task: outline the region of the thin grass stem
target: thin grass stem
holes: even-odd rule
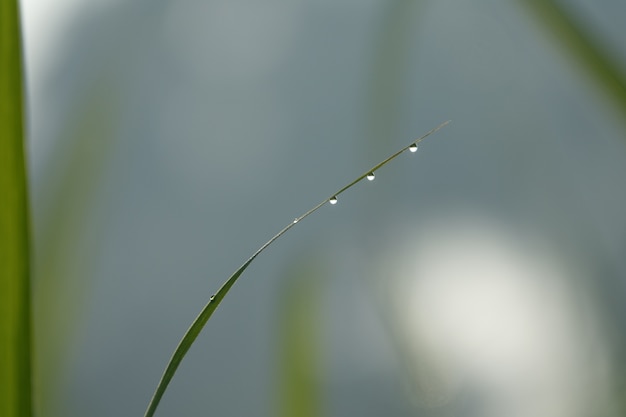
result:
[[[145,413],[144,417],[152,417],[165,391],[182,360],[208,320],[227,293],[241,275],[254,259],[275,241],[302,220],[315,212],[332,199],[337,197],[350,188],[364,179],[369,174],[374,172],[393,160],[401,154],[417,144],[449,123],[449,120],[440,124],[406,146],[366,171],[355,179],[295,219],[281,230],[258,249],[228,278],[215,294],[211,296],[207,304],[193,322],[179,343],[166,368]]]

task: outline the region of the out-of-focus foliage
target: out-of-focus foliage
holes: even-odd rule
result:
[[[283,417],[318,417],[323,415],[321,381],[323,373],[324,343],[321,315],[325,305],[324,298],[325,275],[322,271],[323,257],[314,255],[307,258],[300,257],[291,262],[284,275],[281,302],[277,307],[277,319],[278,329],[276,357],[279,368],[278,401],[279,415]]]
[[[572,17],[571,12],[566,9],[561,2],[552,0],[522,0],[523,4],[531,10],[539,23],[543,24],[547,32],[555,37],[564,51],[573,57],[573,62],[585,68],[588,74],[614,103],[619,112],[625,116],[622,120],[626,120],[626,75],[611,52],[593,37],[588,28],[583,26],[580,22]]]
[[[32,415],[31,370],[31,330],[29,221],[28,198],[24,152],[23,80],[19,7],[17,0],[0,0],[0,414],[4,417],[28,417]]]

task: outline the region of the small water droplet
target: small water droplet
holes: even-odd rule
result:
[[[366,177],[369,181],[373,181],[375,178],[375,174],[374,172],[370,172]]]
[[[337,202],[338,201],[336,196],[333,196],[333,197],[329,199],[329,203],[333,205],[335,205]]]
[[[215,299],[215,295],[211,295],[210,300],[210,301],[214,301]]]
[[[297,218],[296,217],[293,221],[294,224],[298,222],[300,220]]]
[[[409,148],[410,152],[414,153],[417,152],[418,148],[418,147],[417,143],[414,143],[409,146]]]

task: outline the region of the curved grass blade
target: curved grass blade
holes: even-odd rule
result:
[[[242,265],[237,269],[210,299],[201,312],[193,322],[181,340],[168,364],[144,415],[146,417],[152,417],[156,410],[165,391],[182,360],[211,316],[235,282],[259,254],[296,224],[316,211],[324,205],[334,199],[369,175],[388,163],[404,152],[415,146],[420,142],[446,125],[451,121],[446,121],[374,166],[340,189],[291,222],[264,244]]]
[[[29,230],[28,194],[24,152],[23,77],[19,8],[17,0],[0,0],[0,415],[4,417],[28,417],[32,415],[31,362],[31,332]]]

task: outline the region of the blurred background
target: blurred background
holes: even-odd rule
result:
[[[36,261],[35,299],[38,414],[43,417],[142,415],[169,358],[182,335],[212,293],[256,249],[289,222],[376,163],[448,118],[454,122],[379,171],[374,181],[359,184],[299,224],[255,261],[228,295],[182,363],[156,414],[162,416],[433,416],[606,417],[626,415],[626,99],[626,2],[615,0],[420,1],[332,0],[131,1],[27,0],[22,1],[29,97],[30,156]]]

